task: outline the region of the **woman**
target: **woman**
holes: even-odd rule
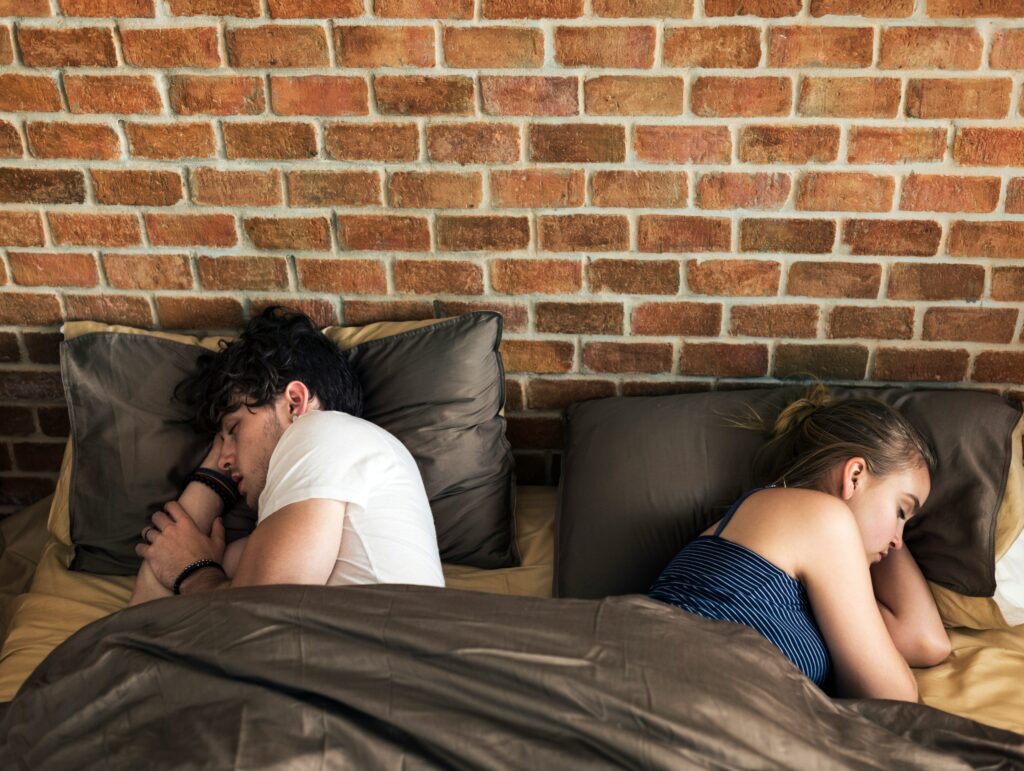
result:
[[[831,400],[825,386],[817,385],[804,397],[788,405],[767,428],[772,436],[759,456],[772,484],[744,494],[722,519],[681,550],[650,589],[650,596],[706,617],[746,624],[773,642],[814,682],[839,696],[918,700],[917,687],[909,666],[931,667],[949,656],[950,645],[924,577],[902,540],[906,522],[917,514],[930,492],[930,474],[936,463],[933,452],[918,431],[893,408],[872,399]]]

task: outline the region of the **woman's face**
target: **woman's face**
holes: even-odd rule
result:
[[[866,469],[855,477],[857,484],[847,502],[853,512],[859,527],[869,561],[875,563],[884,558],[890,549],[902,548],[905,524],[924,504],[931,490],[930,477],[926,464],[922,464],[881,477],[872,475]]]

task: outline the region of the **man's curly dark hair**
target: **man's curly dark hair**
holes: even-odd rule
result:
[[[223,417],[243,405],[254,408],[269,404],[282,393],[289,382],[297,380],[305,384],[324,410],[339,411],[358,417],[362,415],[363,401],[361,384],[343,352],[320,331],[304,313],[281,306],[271,306],[250,321],[237,340],[221,342],[219,351],[202,353],[198,358],[196,371],[178,384],[174,396],[192,409],[196,428],[205,434],[218,432]]]

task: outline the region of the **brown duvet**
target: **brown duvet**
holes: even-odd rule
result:
[[[53,652],[28,680],[0,718],[0,755],[6,768],[222,768],[483,769],[644,768],[943,769],[1024,767],[1024,737],[919,705],[867,700],[831,701],[766,641],[742,626],[709,621],[637,596],[597,600],[553,600],[423,588],[378,586],[337,588],[267,587],[164,600],[114,614],[86,627]]]

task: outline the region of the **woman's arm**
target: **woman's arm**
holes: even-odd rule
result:
[[[871,575],[874,594],[884,622],[896,647],[911,667],[929,667],[940,663],[948,657],[951,651],[951,646],[927,583],[908,548],[904,546],[890,552],[884,559],[872,566]]]

